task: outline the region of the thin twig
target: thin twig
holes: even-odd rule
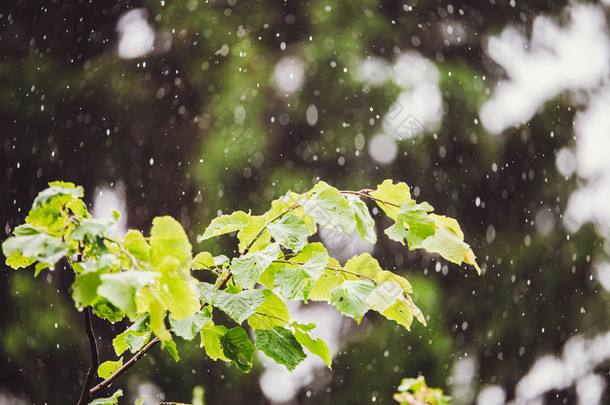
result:
[[[267,228],[267,226],[280,218],[291,211],[298,207],[301,204],[297,202],[274,217],[267,222],[265,224],[253,238],[248,244],[242,253],[242,255],[245,255],[253,245],[256,241],[264,232]]]
[[[160,337],[156,337],[151,341],[128,361],[114,373],[109,377],[100,383],[96,386],[89,390],[89,395],[94,395],[98,391],[110,385],[111,383],[143,357],[146,353],[160,341]]]
[[[364,193],[359,191],[358,192],[354,191],[348,191],[342,190],[341,193],[344,194],[352,194],[372,199],[373,200],[378,201],[386,205],[388,205],[399,208],[400,206],[397,204],[392,203],[384,200]]]
[[[91,393],[88,389],[92,383],[99,366],[99,354],[95,336],[93,330],[91,318],[91,308],[87,307],[84,311],[85,315],[86,331],[90,346],[92,359],[91,364],[86,377],[78,404],[79,405],[84,405],[88,403],[91,398]]]
[[[342,272],[356,276],[363,279],[367,279],[373,282],[379,286],[380,282],[369,276],[362,274],[350,271],[345,269],[327,265],[325,268],[330,270]],[[303,262],[299,262],[284,260],[274,260],[274,262],[281,263],[292,264],[301,266],[307,263]]]
[[[121,242],[108,237],[104,237],[104,239],[108,240],[108,241],[117,244],[120,249],[130,260],[133,263],[137,270],[142,271],[142,269],[139,264],[136,258],[125,248]]]

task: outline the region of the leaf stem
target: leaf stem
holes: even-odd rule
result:
[[[287,321],[281,318],[276,316],[263,313],[259,312],[255,312],[256,315],[259,315],[271,318],[273,318],[285,323],[285,324],[290,325],[290,322]]]
[[[366,275],[354,272],[345,269],[327,265],[325,268],[330,270],[337,271],[353,275],[363,279],[367,279],[373,282],[377,285],[381,284],[378,281],[371,277]],[[274,260],[274,262],[281,263],[292,264],[301,266],[305,264],[305,262],[299,262],[284,260]]]
[[[156,337],[152,340],[121,367],[114,373],[109,377],[91,389],[89,391],[89,395],[92,396],[98,391],[108,386],[122,374],[126,371],[138,361],[153,347],[160,341],[160,337]]]
[[[142,269],[139,264],[135,256],[125,249],[125,248],[121,242],[108,237],[104,237],[104,239],[109,241],[118,245],[122,253],[124,253],[130,260],[133,263],[137,270],[142,271]]]
[[[373,196],[363,193],[363,191],[373,191],[369,189],[364,189],[357,192],[355,191],[351,191],[345,190],[339,191],[343,194],[352,194],[360,196],[374,200],[382,203],[388,205],[398,208],[400,208],[400,206],[396,204],[389,202]]]
[[[264,232],[267,228],[268,224],[270,224],[277,220],[286,214],[298,207],[300,204],[297,202],[290,207],[278,214],[270,220],[267,222],[265,224],[253,238],[248,244],[242,253],[242,255],[245,255],[253,245],[256,241]]]
[[[91,308],[88,307],[84,309],[86,332],[89,342],[92,360],[84,383],[78,405],[84,405],[90,402],[92,392],[89,389],[97,372],[99,365],[99,354],[96,341],[96,338],[93,331],[91,316]]]

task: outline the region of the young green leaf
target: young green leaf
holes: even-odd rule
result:
[[[137,312],[135,297],[136,292],[142,287],[151,283],[156,278],[154,273],[129,270],[124,272],[105,274],[100,275],[101,283],[97,289],[98,295],[107,298],[111,303],[117,307],[131,318],[135,316]]]
[[[230,361],[230,359],[225,356],[223,350],[221,343],[221,338],[227,333],[228,329],[221,325],[214,325],[213,322],[210,322],[201,329],[201,346],[205,348],[207,354],[211,359],[216,360]]]
[[[345,263],[344,269],[354,273],[360,274],[371,278],[376,279],[378,275],[382,270],[377,260],[368,253],[364,253],[352,258]],[[355,276],[350,274],[344,274],[345,279],[359,279]]]
[[[250,216],[250,220],[248,224],[242,227],[237,234],[238,239],[239,241],[238,248],[240,252],[244,252],[249,245],[249,253],[258,252],[270,242],[271,236],[265,228],[267,224],[267,220],[269,219],[268,213],[258,216]],[[257,240],[253,240],[256,236]]]
[[[352,232],[356,227],[355,215],[353,210],[345,198],[336,188],[328,186],[319,190],[310,199],[301,199],[300,202],[304,209],[306,214],[314,218],[322,226],[348,234]]]
[[[243,328],[237,326],[237,327],[230,329],[222,336],[220,336],[220,342],[222,346],[224,356],[232,361],[238,368],[244,372],[249,372],[252,367],[252,358],[255,351],[255,347],[250,341],[246,332]]]
[[[289,322],[290,318],[289,310],[284,302],[272,291],[268,289],[261,290],[265,297],[264,302],[257,308],[255,313],[248,318],[248,324],[254,329],[268,329],[277,326],[284,326]]]
[[[192,260],[192,247],[184,230],[180,223],[170,216],[154,217],[150,236],[151,254],[151,264],[154,266],[162,262],[164,258],[170,256],[176,258],[181,264],[186,265]]]
[[[290,330],[282,327],[277,326],[270,329],[260,330],[255,330],[254,333],[256,340],[256,348],[260,350],[277,363],[285,366],[289,371],[293,371],[295,367],[303,361],[306,357],[302,347]]]
[[[361,237],[363,239],[371,243],[376,243],[377,239],[376,233],[374,227],[375,223],[366,204],[358,196],[351,194],[346,195],[349,205],[355,213],[356,229]]]
[[[389,204],[376,200],[376,202],[381,209],[385,212],[387,216],[396,221],[396,214],[399,205],[410,200],[411,200],[410,191],[408,185],[402,181],[394,185],[392,180],[386,179],[379,185],[375,191],[370,195]]]
[[[116,372],[123,364],[122,357],[117,361],[107,361],[101,364],[98,368],[98,376],[103,379],[106,379]]]
[[[264,250],[239,257],[232,260],[231,265],[231,270],[237,284],[244,289],[251,289],[258,281],[264,270],[270,266],[273,261],[277,259],[280,251],[278,243],[274,243],[266,247]]]
[[[72,267],[76,272],[75,280],[72,286],[72,296],[77,308],[83,308],[90,305],[98,298],[97,288],[101,283],[100,275],[110,272],[118,268],[120,262],[114,254],[104,254],[99,259],[82,262],[73,263]]]
[[[381,312],[385,311],[389,307],[393,305],[402,295],[404,290],[398,283],[391,281],[387,281],[377,286],[367,298],[367,303],[370,305],[371,309]]]
[[[294,328],[294,335],[297,341],[303,346],[308,349],[311,353],[320,357],[328,367],[331,370],[332,355],[330,350],[327,345],[322,339],[318,338],[314,340],[309,334],[310,328],[306,325],[301,325],[296,323],[291,324]]]
[[[406,293],[410,293],[414,291],[413,290],[411,285],[406,278],[395,274],[389,271],[383,270],[377,275],[377,282],[382,283],[389,281],[391,281],[399,284]]]
[[[212,320],[212,311],[210,307],[206,305],[202,310],[191,317],[178,321],[170,316],[169,319],[172,330],[173,333],[186,340],[192,340],[207,323]]]
[[[410,250],[422,248],[422,241],[435,234],[435,221],[427,213],[433,209],[428,203],[416,204],[414,200],[410,200],[400,205],[400,208],[396,215],[396,220],[395,224],[386,229],[385,232],[389,238],[403,244],[406,238]]]
[[[143,347],[148,342],[151,330],[149,324],[150,318],[149,314],[144,314],[133,323],[130,327],[120,334],[115,337],[112,342],[116,355],[120,356],[125,350],[129,349],[131,353],[135,353]]]
[[[162,339],[161,342],[162,343],[164,348],[165,348],[175,361],[176,362],[178,362],[180,358],[179,357],[176,345],[174,341],[172,340],[171,336],[167,339]]]
[[[209,239],[209,238],[240,230],[250,222],[250,215],[242,211],[237,211],[229,215],[223,215],[212,220],[210,224],[206,229],[203,234],[197,237],[198,242]]]
[[[150,263],[150,252],[151,248],[141,232],[137,230],[129,230],[125,236],[123,240],[123,245],[125,249],[129,252],[138,260],[144,263]]]
[[[125,315],[120,309],[115,306],[104,297],[98,297],[91,305],[95,313],[99,318],[104,319],[110,322],[114,323],[119,321],[123,319]]]
[[[88,405],[114,405],[118,403],[118,398],[122,396],[124,392],[120,389],[119,389],[110,397],[96,399],[88,403]]]
[[[344,315],[352,317],[359,324],[364,314],[371,308],[367,302],[367,298],[374,289],[376,284],[369,280],[349,280],[343,282],[341,285],[331,290],[331,303]]]
[[[283,246],[287,247],[295,252],[301,251],[307,244],[307,238],[311,233],[308,227],[303,220],[294,214],[288,213],[278,220],[266,226],[272,237]]]
[[[226,313],[239,324],[251,316],[256,310],[265,300],[265,294],[259,290],[247,290],[234,294],[233,294],[221,290],[216,291],[212,299],[212,304]]]
[[[310,292],[313,287],[315,282],[322,273],[328,262],[330,257],[325,253],[314,253],[306,263],[295,268],[286,267],[280,270],[275,276],[275,285],[280,287],[281,294],[288,299],[295,300],[300,300],[307,301]]]
[[[426,251],[433,253],[438,253],[445,259],[457,264],[462,264],[466,257],[470,249],[469,245],[463,242],[453,228],[447,227],[446,226],[437,229],[434,235],[424,240],[422,244]]]
[[[116,226],[117,222],[113,219],[101,218],[90,218],[84,220],[74,228],[70,234],[70,238],[74,240],[82,241],[86,240],[91,241],[101,236],[108,236]]]
[[[175,319],[179,320],[187,318],[192,316],[199,311],[200,306],[199,295],[197,288],[197,280],[184,268],[180,264],[176,258],[172,256],[167,256],[154,268],[160,276],[158,279],[158,285],[155,286],[155,292]]]
[[[75,276],[75,280],[72,285],[72,297],[77,308],[84,308],[92,304],[98,297],[97,289],[101,283],[101,276],[104,270],[98,269],[90,271],[85,271]]]
[[[43,233],[36,233],[27,235],[15,236],[8,238],[2,245],[3,252],[7,259],[7,263],[20,264],[25,262],[23,258],[28,258],[53,266],[70,251],[67,244],[63,242],[60,238],[56,238]]]
[[[69,197],[68,200],[82,198],[84,194],[82,187],[69,182],[58,181],[49,183],[50,187],[40,192],[33,202],[32,209],[36,209],[48,203],[53,199],[59,196],[65,196]]]
[[[213,256],[208,252],[202,252],[197,254],[193,260],[192,264],[192,268],[196,270],[216,267],[216,265]]]
[[[388,319],[396,321],[400,325],[404,327],[409,331],[413,320],[413,315],[411,311],[406,304],[402,300],[398,300],[398,301],[380,313]]]

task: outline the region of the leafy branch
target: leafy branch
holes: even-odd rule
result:
[[[170,355],[179,362],[179,356],[174,339],[192,340],[199,335],[204,350],[211,359],[230,362],[244,372],[251,371],[254,353],[259,350],[291,371],[306,357],[304,348],[331,367],[331,354],[325,342],[311,335],[316,325],[292,323],[286,301],[327,301],[342,314],[359,322],[370,309],[408,329],[415,318],[425,325],[425,318],[410,296],[413,288],[405,277],[381,268],[377,260],[366,253],[355,256],[342,265],[330,255],[322,243],[308,241],[322,226],[346,234],[356,233],[371,244],[377,241],[376,225],[365,202],[370,199],[395,223],[383,231],[389,238],[413,249],[423,249],[456,264],[471,264],[479,271],[473,252],[465,241],[460,226],[454,219],[432,213],[433,209],[428,203],[414,201],[406,184],[386,180],[374,189],[342,192],[322,181],[304,194],[289,193],[271,203],[270,210],[259,216],[239,211],[216,217],[198,238],[198,242],[235,232],[239,242],[239,254],[233,258],[202,251],[193,257],[193,248],[180,223],[168,216],[154,218],[149,237],[136,230],[130,230],[122,237],[110,237],[118,219],[91,218],[82,199],[83,189],[67,182],[54,182],[36,198],[26,219],[2,245],[7,264],[16,269],[35,265],[36,274],[47,268],[52,270],[58,261],[67,256],[73,274],[72,297],[77,308],[85,310],[85,330],[90,344],[92,360],[82,390],[79,405],[95,400],[97,404],[115,404],[123,391],[117,390],[110,398],[100,398],[101,392],[160,342]],[[91,319],[92,313],[113,323],[128,317],[131,325],[111,341],[118,360],[100,361]],[[213,283],[200,282],[193,274],[206,270],[215,279]],[[221,325],[213,313],[223,311],[233,322]],[[128,349],[133,355],[124,365],[121,357]],[[92,388],[96,375],[103,380]],[[250,335],[243,327],[252,328]]]

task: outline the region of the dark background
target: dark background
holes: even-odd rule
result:
[[[483,276],[380,238],[373,253],[382,265],[407,276],[416,289],[416,302],[430,319],[428,328],[415,323],[410,334],[370,314],[360,327],[348,322],[343,337],[345,346],[335,357],[332,371],[319,370],[313,383],[301,391],[293,403],[319,404],[393,403],[391,395],[402,378],[424,373],[430,385],[441,387],[459,403],[473,403],[475,394],[492,383],[502,386],[511,400],[517,384],[541,354],[560,356],[564,343],[577,333],[587,337],[609,330],[608,294],[592,276],[592,258],[603,254],[603,241],[589,224],[568,238],[560,218],[578,179],[562,177],[554,166],[557,150],[574,144],[572,123],[578,104],[563,94],[547,102],[528,123],[493,136],[474,123],[481,105],[489,96],[478,79],[485,74],[492,83],[505,75],[484,53],[485,38],[512,23],[528,34],[534,17],[543,14],[562,20],[567,1],[520,1],[512,8],[507,1],[416,1],[409,13],[400,1],[282,2],[244,1],[55,1],[3,1],[0,6],[0,169],[3,175],[0,207],[3,240],[24,218],[35,195],[54,179],[84,185],[87,201],[92,204],[96,188],[104,185],[124,190],[128,226],[148,232],[153,217],[168,214],[182,222],[198,252],[195,237],[217,213],[239,210],[265,211],[270,201],[288,190],[307,191],[319,178],[343,189],[367,189],[389,178],[419,187],[418,199],[430,202],[438,213],[457,217],[484,270]],[[33,278],[31,270],[12,271],[5,267],[0,272],[0,401],[32,403],[76,403],[90,358],[81,316],[69,297],[70,273],[60,268]],[[364,82],[341,68],[371,55],[393,62],[397,52],[415,50],[438,66],[444,114],[440,129],[398,143],[399,155],[390,165],[377,164],[354,140],[360,132],[367,143],[381,129],[381,119],[401,92],[392,81],[364,92]],[[182,361],[176,365],[162,350],[155,350],[114,385],[133,395],[142,381],[156,385],[170,399],[189,403],[193,386],[204,386],[207,404],[268,404],[258,385],[261,364],[248,375],[206,358],[196,344],[181,344]],[[117,53],[119,18],[134,7],[147,10],[148,21],[157,34],[154,50],[141,58],[123,59]],[[290,96],[277,93],[271,79],[276,63],[287,53],[305,61],[304,84]],[[445,46],[439,31],[442,22],[455,19],[471,34],[462,45]],[[541,206],[553,208],[557,224],[548,235],[536,231],[532,221]],[[472,382],[458,384],[451,375],[456,363],[468,356],[476,366]],[[565,390],[546,393],[544,404],[577,403],[574,385]],[[95,323],[97,334],[107,338],[126,326]],[[314,104],[320,117],[313,127],[306,122],[306,108]],[[594,370],[609,383],[607,360]],[[245,107],[246,119],[236,124],[236,106]],[[448,13],[448,5],[464,13]],[[225,44],[229,54],[218,53]]]

